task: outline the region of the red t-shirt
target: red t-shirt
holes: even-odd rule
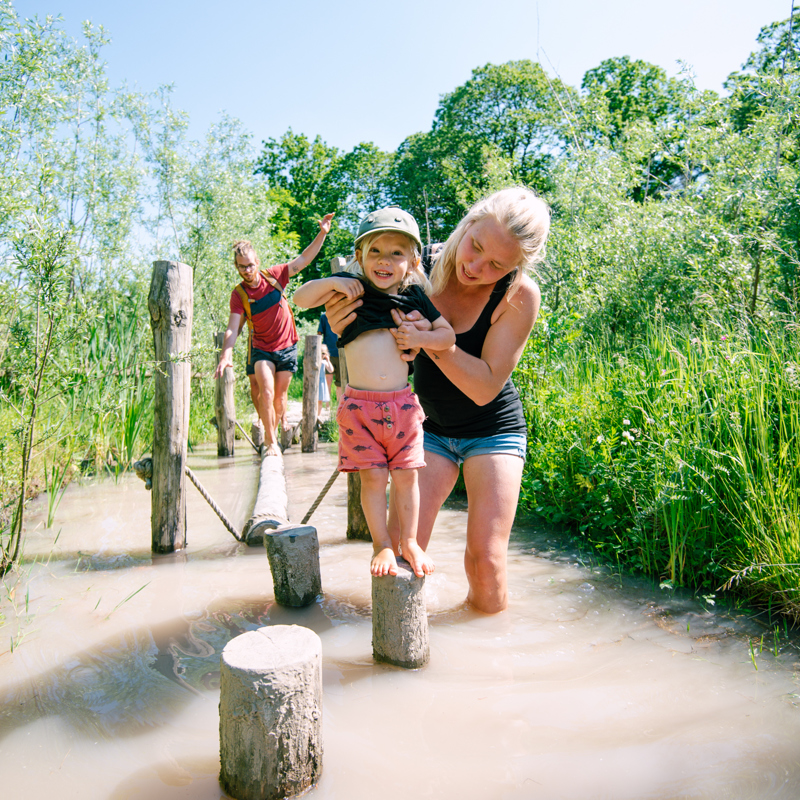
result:
[[[260,284],[254,289],[242,284],[249,299],[254,328],[252,343],[253,348],[268,352],[273,352],[285,349],[298,341],[291,314],[285,301],[281,302],[281,294],[260,275]],[[284,264],[270,267],[265,270],[284,288],[289,281],[288,264]],[[230,305],[230,312],[245,316],[243,304],[238,292],[234,289],[231,294]]]

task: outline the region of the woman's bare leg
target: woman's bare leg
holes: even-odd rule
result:
[[[468,458],[464,463],[464,475],[468,499],[467,540],[465,554],[465,568],[469,584],[468,601],[474,608],[485,613],[497,613],[508,607],[507,571],[507,551],[510,534],[517,507],[524,461],[516,456],[501,454],[487,454]]]

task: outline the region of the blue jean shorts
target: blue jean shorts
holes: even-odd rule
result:
[[[525,459],[527,447],[526,435],[522,433],[505,433],[492,436],[475,438],[452,438],[444,437],[425,431],[424,436],[424,451],[435,453],[444,457],[459,465],[465,460],[473,456],[489,454],[506,454],[516,456]]]
[[[246,375],[255,375],[254,365],[257,361],[269,361],[274,364],[277,372],[289,372],[293,373],[297,372],[298,367],[297,356],[297,345],[296,344],[287,348],[272,352],[264,351],[253,348],[250,353],[246,367]]]

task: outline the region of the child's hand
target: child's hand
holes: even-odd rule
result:
[[[331,213],[324,216],[319,222],[320,229],[327,235],[330,231],[332,222],[334,215],[335,214]]]
[[[412,322],[404,322],[395,329],[391,329],[399,349],[404,350],[419,350],[421,346],[420,332]]]
[[[349,279],[332,276],[330,279],[330,288],[340,294],[345,296],[349,300],[353,300],[361,296],[365,290],[363,284],[358,280]]]
[[[430,331],[432,328],[432,323],[419,312],[415,310],[408,313],[405,313],[394,307],[391,311],[392,316],[396,324],[399,326],[405,323],[413,324],[416,329],[420,331]]]

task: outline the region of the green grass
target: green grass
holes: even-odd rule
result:
[[[558,351],[534,339],[514,376],[525,398],[530,440],[521,501],[522,508],[578,532],[598,553],[654,578],[707,591],[734,586],[799,616],[800,563],[800,447],[800,348],[794,333],[776,328],[753,334],[733,331],[698,334],[671,330],[654,323],[638,345],[619,352],[601,343],[565,342]]]

